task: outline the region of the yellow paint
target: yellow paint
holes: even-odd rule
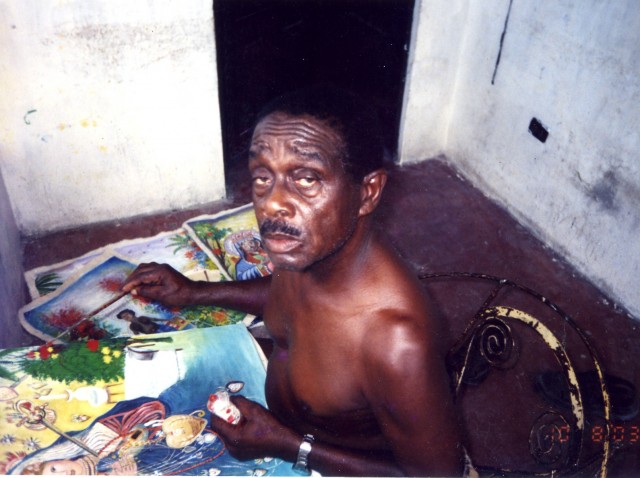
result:
[[[58,126],[58,128],[61,132],[62,131],[65,129],[66,129],[67,125],[66,125],[62,123],[61,122]]]
[[[99,149],[102,152],[107,152],[108,150],[107,146],[101,145],[100,144]]]
[[[576,373],[564,348],[552,332],[541,322],[530,315],[522,311],[502,306],[486,309],[484,313],[495,314],[502,318],[510,318],[518,320],[532,327],[552,349],[563,352],[565,356],[569,382],[575,388],[576,394],[570,393],[571,405],[577,421],[576,426],[584,431],[584,415],[581,396]],[[607,437],[603,445],[603,456],[600,468],[600,478],[606,478],[608,473],[608,465],[610,449],[610,441]],[[610,397],[605,387],[601,385],[605,411],[605,416],[607,431],[609,431],[610,409],[611,405],[610,401]],[[604,383],[604,375],[601,366],[596,357],[593,357],[595,367],[601,382]]]
[[[106,403],[95,407],[84,401],[75,399],[70,401],[63,398],[51,399],[46,396],[61,395],[68,390],[74,391],[88,384],[75,381],[67,384],[61,382],[49,380],[38,380],[30,377],[23,382],[19,383],[16,389],[21,399],[27,399],[31,401],[38,407],[47,403],[47,407],[55,411],[56,417],[53,424],[60,429],[67,431],[75,431],[85,429],[88,424],[111,409],[116,403]],[[0,402],[0,413],[3,417],[3,424],[0,428],[0,437],[12,437],[13,443],[2,443],[3,461],[5,452],[19,453],[24,452],[30,453],[36,450],[33,448],[27,448],[26,444],[31,443],[41,448],[47,447],[58,439],[58,435],[50,429],[34,430],[22,426],[18,427],[5,421],[13,412],[14,399],[9,401]],[[109,393],[113,392],[113,398],[121,401],[124,397],[124,384],[120,382],[97,382],[95,386],[107,389]],[[83,415],[90,417],[84,422],[73,421],[73,417]],[[43,395],[40,399],[37,394]]]
[[[6,128],[2,130],[2,135],[0,135],[0,142],[6,145],[8,143],[14,143],[15,141],[15,134],[14,130],[11,130]]]
[[[584,429],[584,418],[582,402],[578,383],[576,373],[564,348],[555,335],[542,322],[530,315],[522,311],[501,306],[498,306],[486,312],[496,311],[499,317],[516,319],[530,326],[538,333],[551,349],[561,352],[567,361],[568,378],[570,383],[576,390],[576,394],[570,393],[570,399],[574,415],[576,418],[576,425],[580,430]]]

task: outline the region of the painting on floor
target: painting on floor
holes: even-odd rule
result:
[[[0,474],[25,474],[63,472],[79,474],[170,475],[233,475],[238,476],[293,475],[291,464],[267,457],[243,462],[231,458],[219,437],[209,428],[210,416],[208,405],[212,394],[222,390],[229,394],[239,393],[264,405],[265,358],[243,324],[232,325],[137,337],[109,338],[4,350],[0,351],[0,402],[3,412],[0,416]]]
[[[104,255],[117,255],[137,264],[144,262],[155,262],[168,264],[180,272],[189,276],[205,277],[210,281],[219,280],[221,274],[219,268],[196,243],[184,228],[161,233],[149,238],[126,240],[91,251],[79,257],[56,264],[39,267],[26,272],[25,278],[32,299],[51,293],[74,276],[92,262]]]
[[[80,341],[166,332],[231,324],[252,319],[243,313],[216,307],[201,306],[168,308],[160,304],[127,294],[123,295],[120,290],[129,274],[135,269],[136,264],[117,256],[105,254],[78,271],[54,291],[32,302],[20,310],[19,318],[23,327],[33,335],[47,342],[63,343]]]
[[[209,257],[217,263],[226,277],[232,280],[244,280],[256,278],[272,274],[272,265],[264,249],[253,207],[250,203],[241,207],[215,215],[200,216],[186,222],[184,226],[199,247],[207,253]]]

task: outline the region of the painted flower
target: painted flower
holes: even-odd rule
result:
[[[103,362],[106,364],[108,364],[112,362],[112,357],[109,355],[104,355],[103,358]]]
[[[111,351],[111,349],[107,346],[106,346],[101,349],[101,353],[104,355],[109,355]]]
[[[99,282],[100,287],[104,290],[114,293],[120,293],[121,289],[125,282],[124,277],[106,277]]]
[[[6,461],[0,462],[0,475],[6,474],[11,469],[19,462],[27,456],[27,453],[23,451],[19,451],[15,452],[6,452],[5,455]]]
[[[91,339],[87,341],[87,347],[91,352],[95,352],[99,349],[100,343],[99,341],[94,339]]]
[[[63,308],[53,312],[52,312],[43,316],[44,321],[56,327],[65,329],[75,325],[83,319],[83,313],[79,310],[72,308]]]
[[[24,440],[24,444],[27,449],[36,450],[40,449],[40,443],[38,439],[33,437],[30,437]]]
[[[121,351],[117,350],[114,350],[112,354],[114,358],[118,358],[122,355]]]
[[[15,436],[10,434],[7,434],[0,437],[0,444],[7,445],[11,444],[16,442],[16,438]]]

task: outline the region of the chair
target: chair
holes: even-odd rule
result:
[[[587,336],[568,315],[546,297],[533,290],[506,279],[478,273],[421,273],[418,277],[429,286],[445,282],[462,284],[481,283],[492,287],[464,331],[447,353],[447,366],[451,377],[453,391],[467,429],[476,428],[469,436],[468,450],[475,467],[482,476],[569,476],[584,474],[605,478],[612,453],[612,411],[609,387],[612,378],[606,375],[595,348]],[[509,458],[512,449],[521,455],[516,459]],[[579,373],[576,362],[589,371]],[[555,391],[557,400],[552,400],[551,392]],[[528,458],[525,448],[528,439]]]

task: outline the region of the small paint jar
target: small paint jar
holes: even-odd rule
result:
[[[238,423],[241,418],[241,414],[237,407],[231,402],[229,394],[226,389],[221,387],[216,390],[216,392],[210,395],[207,405],[209,411],[219,417],[234,425]]]

